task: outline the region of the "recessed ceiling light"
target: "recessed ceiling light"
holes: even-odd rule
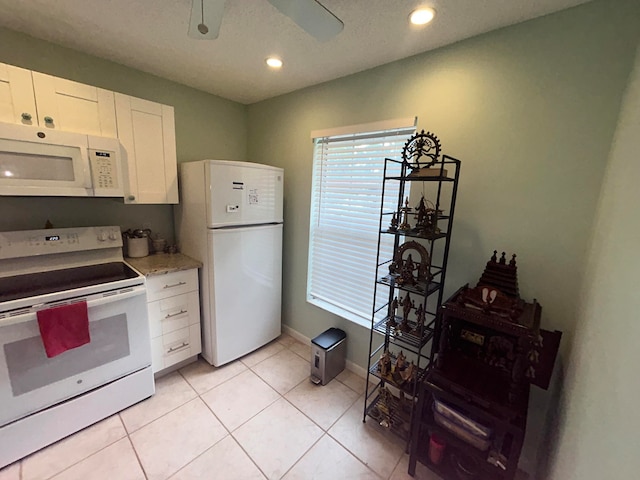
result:
[[[282,60],[276,57],[268,57],[265,61],[267,65],[273,69],[279,69],[281,68],[283,64]]]
[[[425,7],[414,10],[409,17],[411,23],[415,25],[423,25],[427,24],[432,21],[435,16],[435,9],[428,7]]]

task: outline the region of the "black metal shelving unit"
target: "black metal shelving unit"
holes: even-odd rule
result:
[[[412,420],[418,397],[418,386],[428,372],[434,352],[434,340],[437,336],[436,313],[442,302],[460,169],[460,161],[444,154],[440,159],[429,167],[429,176],[420,176],[419,165],[392,159],[385,159],[377,254],[377,264],[371,325],[366,390],[362,422],[372,419],[404,439],[409,447]],[[427,277],[408,284],[388,267],[398,264],[397,252],[408,242],[417,242],[428,252],[429,264]],[[390,225],[393,217],[405,212],[401,217],[405,222],[418,213],[405,211],[407,198],[415,206],[422,196],[432,207],[432,215],[436,227],[427,233],[424,229],[412,228],[396,229]],[[403,378],[395,365],[401,352],[406,358],[408,363],[413,362],[414,375],[407,379]],[[397,315],[398,299],[410,296],[412,304],[408,314]],[[378,366],[385,351],[392,366],[389,372]],[[388,235],[394,240],[390,259],[387,245],[381,247]],[[418,311],[421,307],[424,321],[419,321]],[[401,257],[401,263],[407,260]]]

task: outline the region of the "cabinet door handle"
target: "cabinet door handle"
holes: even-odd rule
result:
[[[48,116],[45,116],[44,118],[44,122],[47,124],[53,124],[54,121],[52,117]]]
[[[171,314],[167,314],[164,318],[165,319],[167,319],[178,316],[188,313],[188,311],[186,310],[181,309],[179,312]]]
[[[189,342],[183,342],[182,344],[172,347],[167,350],[167,353],[171,353],[179,350],[189,346]]]
[[[164,289],[172,288],[184,285],[186,285],[186,282],[183,282],[181,281],[175,284],[170,285],[166,285],[165,284]]]
[[[27,121],[31,121],[32,119],[32,115],[30,113],[24,112],[26,113],[22,113],[21,116],[22,120]]]
[[[128,201],[134,201],[136,197],[134,196],[136,195],[129,195],[127,198]]]

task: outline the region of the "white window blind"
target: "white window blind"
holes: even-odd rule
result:
[[[307,288],[307,301],[368,327],[371,318],[376,268],[376,262],[385,157],[400,159],[403,146],[415,130],[414,125],[398,128],[347,135],[326,136],[315,139],[310,225],[309,265]],[[391,212],[396,209],[398,186],[395,182],[387,182],[386,186],[384,211]],[[393,237],[384,235],[381,241],[381,258],[392,258]],[[399,166],[396,173],[387,171],[387,175],[399,174]],[[379,298],[377,304],[385,301]]]

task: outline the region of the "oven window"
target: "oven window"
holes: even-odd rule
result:
[[[53,358],[47,358],[41,338],[37,336],[9,343],[4,345],[4,352],[13,394],[15,397],[73,376],[96,368],[130,355],[130,349],[126,315],[121,314],[90,322],[90,343],[63,353]]]

